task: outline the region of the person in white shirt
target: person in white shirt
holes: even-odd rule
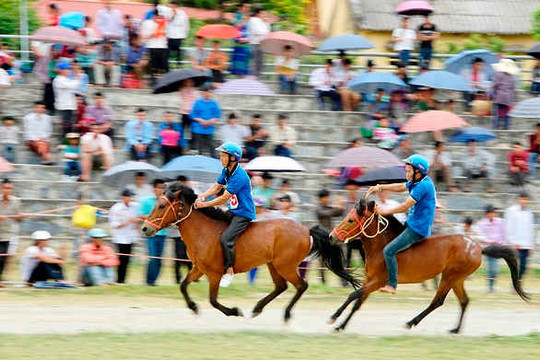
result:
[[[117,9],[112,9],[111,4],[111,0],[102,0],[105,8],[99,10],[96,14],[96,25],[98,30],[100,34],[103,39],[113,39],[117,40],[121,39],[123,32],[123,15],[121,11]]]
[[[252,66],[253,75],[259,77],[262,71],[263,67],[263,53],[260,47],[260,43],[263,38],[270,32],[270,26],[265,21],[262,17],[263,10],[260,8],[256,8],[253,12],[251,17],[248,23],[248,36],[251,46],[251,52],[253,61]]]
[[[150,69],[153,81],[155,81],[155,76],[164,73],[168,72],[168,60],[167,55],[168,53],[166,33],[167,21],[163,15],[158,12],[154,12],[151,18],[142,22],[140,28],[140,35],[144,43],[150,54]]]
[[[80,144],[81,153],[80,157],[82,172],[79,181],[89,181],[91,177],[91,172],[94,167],[101,167],[101,169],[106,170],[112,166],[114,160],[113,157],[113,146],[110,137],[102,133],[102,126],[96,122],[92,122],[89,126],[91,130],[81,137]]]
[[[395,200],[391,199],[388,198],[390,194],[387,190],[382,190],[378,192],[377,196],[377,200],[376,202],[379,207],[383,210],[391,209],[396,208],[399,204],[399,202]],[[397,213],[399,214],[394,214],[394,217],[403,224],[405,223],[407,219],[407,215],[404,213]]]
[[[409,28],[409,17],[403,17],[401,21],[401,26],[395,29],[392,33],[392,41],[394,41],[394,50],[399,52],[400,61],[407,66],[409,62],[410,58],[410,53],[415,47],[415,43],[417,35],[415,31]]]
[[[291,191],[290,181],[288,179],[284,179],[281,181],[281,185],[279,189],[274,194],[272,198],[272,203],[277,204],[279,203],[279,199],[283,197],[284,196],[289,196],[290,200],[290,201],[294,207],[294,210],[298,210],[297,207],[301,205],[301,200],[299,196],[296,192]]]
[[[134,193],[135,201],[139,203],[141,199],[152,195],[154,191],[152,185],[149,184],[146,175],[146,173],[141,171],[136,173],[134,179],[134,184],[129,184],[126,188]]]
[[[98,39],[94,30],[91,26],[92,18],[89,16],[85,16],[85,23],[84,28],[80,29],[79,31],[85,38],[88,44],[92,44],[97,43]]]
[[[237,116],[232,112],[228,117],[227,124],[220,127],[218,131],[218,135],[222,143],[231,142],[238,144],[240,147],[244,148],[244,142],[246,138],[250,136],[250,132],[248,128],[240,124]]]
[[[519,253],[520,263],[518,278],[522,278],[526,270],[528,258],[534,247],[534,241],[535,229],[534,216],[532,212],[529,208],[530,200],[529,194],[525,192],[521,192],[518,196],[517,203],[511,206],[505,211],[504,216],[506,238],[509,244],[516,248]]]
[[[62,136],[64,136],[68,133],[73,132],[75,123],[75,110],[77,109],[76,96],[75,97],[80,85],[80,67],[75,71],[74,78],[69,77],[72,67],[70,63],[62,62],[57,65],[57,75],[52,82],[55,100],[55,108],[58,112],[62,120]]]
[[[441,141],[435,141],[434,145],[434,149],[426,154],[426,158],[430,164],[430,177],[435,181],[442,179],[444,180],[450,192],[457,192],[453,179],[452,164],[451,157],[449,153],[445,151],[445,143]]]
[[[118,253],[126,255],[119,255],[119,263],[117,270],[117,283],[121,284],[125,283],[125,280],[133,244],[139,240],[139,225],[140,219],[138,215],[139,204],[131,200],[134,194],[130,189],[124,189],[121,193],[121,201],[113,205],[109,211],[109,221],[111,229],[112,241],[116,245]]]
[[[50,150],[50,137],[52,133],[52,121],[50,116],[46,114],[46,107],[44,102],[40,101],[35,101],[33,112],[28,113],[23,119],[23,126],[24,130],[23,137],[29,149],[38,155],[42,160],[44,165],[52,165]]]
[[[296,133],[293,127],[288,125],[288,116],[284,114],[278,114],[278,124],[271,127],[269,130],[270,137],[273,144],[275,145],[274,150],[274,155],[281,156],[292,157],[292,149],[296,142]]]
[[[352,63],[350,59],[347,58],[343,60],[343,66],[342,70],[338,74],[338,92],[341,98],[342,108],[343,106],[343,111],[353,111],[358,105],[360,101],[360,94],[350,89],[347,85],[350,81],[357,77],[357,72],[353,71],[351,67]]]
[[[319,68],[313,71],[310,76],[309,83],[315,90],[317,94],[317,101],[318,101],[320,110],[325,110],[325,103],[324,98],[328,97],[332,100],[332,105],[331,107],[333,111],[338,111],[341,107],[341,101],[339,93],[337,91],[338,77],[335,71],[333,63],[331,59],[328,59],[324,68]]]
[[[279,75],[280,85],[280,91],[284,93],[287,92],[291,94],[295,94],[297,86],[297,75],[299,67],[299,60],[293,57],[293,49],[291,45],[286,45],[283,49],[283,55],[276,58],[275,65],[276,71]]]
[[[29,285],[33,284],[40,281],[46,281],[50,279],[57,281],[63,281],[64,279],[63,271],[62,267],[64,263],[63,256],[61,256],[52,248],[48,246],[48,242],[51,237],[50,232],[39,230],[31,234],[34,245],[27,248],[22,256],[20,269],[23,281]]]
[[[174,54],[179,67],[181,60],[181,51],[182,41],[188,37],[190,26],[189,18],[181,6],[180,0],[173,0],[170,2],[171,16],[167,25],[166,34],[168,43],[169,57]]]

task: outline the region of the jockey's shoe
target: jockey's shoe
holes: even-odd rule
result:
[[[394,294],[396,293],[396,288],[393,287],[389,285],[387,285],[379,289],[380,292]]]
[[[224,274],[221,279],[220,282],[220,287],[228,287],[232,282],[234,275],[230,274]]]

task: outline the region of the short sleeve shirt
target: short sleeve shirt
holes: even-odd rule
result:
[[[228,206],[230,212],[236,215],[253,220],[256,218],[255,211],[255,207],[251,191],[251,185],[249,177],[243,168],[238,165],[235,170],[230,174],[226,168],[223,169],[221,174],[216,183],[223,185],[225,189],[233,196],[229,199]]]
[[[426,237],[431,235],[431,230],[435,215],[436,201],[436,193],[434,185],[431,179],[427,176],[420,181],[416,183],[407,182],[406,185],[409,195],[417,202],[410,208],[407,221],[408,227],[418,234],[422,236]]]
[[[153,195],[152,195],[145,197],[140,200],[139,215],[141,215],[145,216],[149,215],[152,211],[157,202],[157,198]],[[166,230],[164,229],[156,233],[156,235],[161,236],[165,236],[166,234]]]
[[[433,33],[437,31],[436,25],[432,24],[423,24],[418,27],[419,34],[420,33],[423,35],[428,36],[433,35]],[[420,47],[422,48],[431,49],[432,47],[432,40],[429,40],[425,41],[421,41],[420,43]]]

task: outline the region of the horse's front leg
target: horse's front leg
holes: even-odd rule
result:
[[[203,274],[201,270],[195,265],[190,271],[186,277],[182,282],[180,286],[180,290],[187,304],[188,308],[192,310],[196,315],[198,312],[198,308],[195,302],[192,300],[187,291],[187,287],[190,283],[199,279]]]
[[[232,308],[229,308],[219,303],[217,300],[219,288],[219,283],[223,274],[210,273],[212,274],[206,274],[208,278],[209,282],[210,294],[210,302],[213,307],[219,310],[227,316],[244,316],[240,309],[236,307]]]
[[[359,309],[362,304],[373,291],[375,291],[384,285],[384,281],[375,280],[367,283],[359,289],[351,294],[345,303],[336,312],[332,317],[331,320],[335,321],[352,301],[356,300],[356,301],[351,311],[343,323],[335,328],[336,331],[340,331],[344,330],[348,323],[351,319],[355,312]]]

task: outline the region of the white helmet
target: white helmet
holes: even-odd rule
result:
[[[51,237],[50,233],[47,231],[42,230],[38,230],[38,231],[33,232],[31,236],[34,241],[45,240],[49,240]]]

